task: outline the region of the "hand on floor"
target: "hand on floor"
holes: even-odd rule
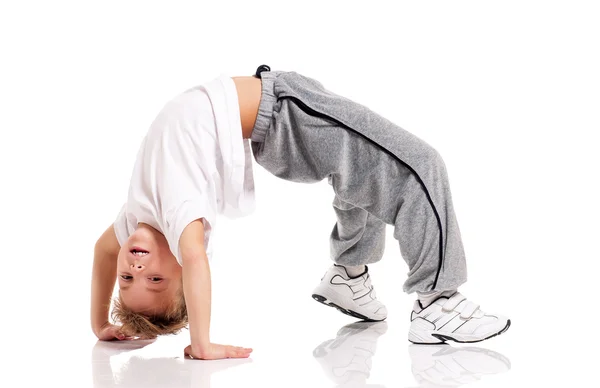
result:
[[[127,336],[121,332],[121,326],[108,323],[105,323],[100,329],[97,334],[96,334],[99,340],[107,341],[116,340],[130,340],[134,337]]]
[[[201,352],[197,350],[193,349],[191,345],[187,346],[184,351],[185,355],[195,359],[212,360],[230,358],[248,358],[250,354],[253,350],[250,348],[237,347],[228,345],[210,344],[207,349],[206,349]]]

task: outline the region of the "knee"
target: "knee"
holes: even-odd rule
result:
[[[332,203],[333,207],[338,209],[341,210],[347,211],[356,208],[354,204],[347,202],[341,198],[338,194],[336,194]]]
[[[444,170],[445,170],[446,167],[445,162],[442,156],[439,151],[435,148],[430,146],[428,146],[425,151],[424,154],[424,159],[428,162],[426,163],[432,166],[437,167],[438,167]]]

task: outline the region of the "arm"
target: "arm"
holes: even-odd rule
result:
[[[185,349],[185,353],[193,358],[208,359],[233,358],[247,358],[253,349],[214,344],[211,343],[209,334],[211,307],[211,280],[209,264],[204,245],[204,226],[201,218],[189,224],[184,230],[180,238],[179,244],[182,260],[183,287],[188,315],[191,344]]]
[[[91,288],[91,309],[90,314],[92,330],[97,337],[102,340],[119,339],[126,339],[119,331],[120,327],[110,324],[108,318],[111,299],[116,280],[117,264],[117,259],[120,248],[112,224],[101,236],[95,244]]]
[[[192,348],[198,353],[202,353],[210,344],[209,337],[211,306],[211,280],[209,264],[204,245],[204,228],[201,220],[196,220],[189,224],[184,230],[180,239],[180,247],[182,259],[182,268],[183,286],[188,314],[189,326]]]

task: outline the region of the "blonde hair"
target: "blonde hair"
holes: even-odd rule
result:
[[[121,331],[126,335],[149,339],[155,338],[159,335],[176,334],[188,325],[188,315],[182,288],[180,288],[174,301],[166,310],[164,313],[149,316],[133,311],[124,304],[120,295],[114,299],[114,307],[110,316],[122,325]]]

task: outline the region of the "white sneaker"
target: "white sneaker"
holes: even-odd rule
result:
[[[367,265],[364,273],[354,278],[350,277],[343,266],[334,264],[325,274],[322,278],[320,284],[314,289],[312,297],[317,301],[326,305],[336,308],[343,313],[359,319],[370,321],[381,321],[387,318],[387,309],[381,302],[376,299],[375,289],[372,287]]]
[[[512,367],[509,359],[499,353],[487,349],[475,347],[455,347],[446,344],[442,345],[410,345],[409,350],[412,366],[412,374],[420,387],[456,387],[478,381],[484,376],[507,372]]]
[[[502,316],[487,314],[480,310],[478,305],[469,301],[457,291],[450,297],[441,297],[437,299],[424,309],[419,300],[415,301],[411,318],[411,324],[409,334],[409,341],[418,344],[440,344],[449,340],[462,343],[479,342],[503,333],[510,327],[510,320]]]

